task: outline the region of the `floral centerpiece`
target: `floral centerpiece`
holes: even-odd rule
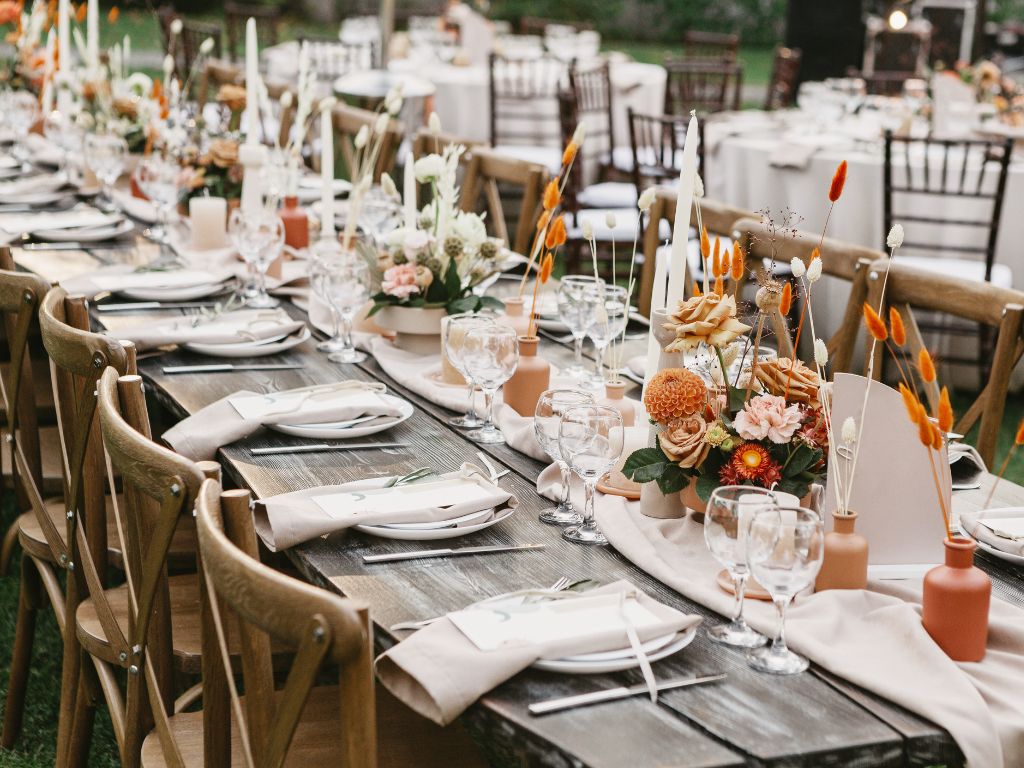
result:
[[[973,65],[957,61],[953,71],[964,83],[972,87],[979,103],[991,104],[995,111],[996,120],[1014,127],[1024,127],[1024,90],[1019,83],[1009,76],[1005,76],[999,66],[988,60],[982,60]]]
[[[48,3],[36,0],[26,12],[24,0],[1,0],[0,5],[0,27],[10,27],[5,36],[5,42],[14,48],[14,58],[0,70],[0,82],[11,88],[26,88],[36,92],[41,90],[46,73],[46,52],[43,32],[53,24],[51,8]]]

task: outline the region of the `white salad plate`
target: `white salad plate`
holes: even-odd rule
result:
[[[239,358],[262,357],[279,353],[290,349],[304,342],[310,338],[311,332],[307,325],[290,334],[282,335],[256,341],[224,344],[196,343],[188,343],[183,346],[187,349],[202,354],[216,357],[229,358]]]
[[[81,227],[73,228],[33,230],[33,235],[39,238],[55,242],[80,242],[87,243],[100,242],[116,238],[132,232],[135,228],[134,223],[126,218],[115,223],[93,227]]]
[[[602,674],[628,670],[638,667],[640,662],[633,649],[630,647],[615,651],[575,656],[558,659],[542,659],[535,662],[531,667],[544,671],[568,674]],[[655,662],[673,655],[692,643],[697,633],[697,625],[678,633],[668,635],[653,639],[641,645],[649,662]]]
[[[505,520],[513,514],[515,510],[511,508],[505,508],[500,513],[490,516],[481,523],[455,527],[424,529],[409,529],[384,526],[359,525],[354,528],[360,531],[381,538],[410,541],[434,541],[458,538],[490,527]]]
[[[390,429],[410,418],[414,412],[413,404],[392,395],[384,394],[379,396],[401,410],[399,416],[381,416],[371,421],[344,426],[350,422],[298,424],[277,424],[267,425],[272,429],[292,436],[319,439],[344,439],[368,436]]]

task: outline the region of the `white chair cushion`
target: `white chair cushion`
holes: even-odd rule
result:
[[[599,242],[613,242],[620,243],[631,242],[636,235],[639,212],[635,207],[624,209],[587,209],[579,211],[574,224],[571,216],[567,217],[567,234],[570,240],[583,239],[582,226],[584,221],[588,221],[592,226],[595,240]],[[659,238],[667,238],[671,236],[671,227],[668,221],[662,220],[659,225]],[[606,220],[609,213],[615,215],[615,226],[610,228]],[[638,252],[642,250],[642,242],[638,239],[637,246]]]
[[[894,263],[959,279],[977,282],[984,282],[985,266],[983,262],[971,260],[937,257],[915,256],[903,256],[898,253]],[[990,283],[1002,288],[1013,288],[1013,274],[1011,269],[1003,264],[994,264]]]
[[[633,151],[631,146],[618,146],[613,149],[611,153],[611,163],[613,167],[622,171],[632,171],[634,166],[633,157]]]
[[[558,174],[561,168],[562,150],[557,148],[525,145],[499,145],[493,148],[497,153],[534,163],[545,166],[554,176]]]
[[[596,208],[609,209],[628,208],[637,205],[637,198],[635,186],[631,183],[617,182],[602,182],[585,187],[577,197],[578,203],[585,208]]]

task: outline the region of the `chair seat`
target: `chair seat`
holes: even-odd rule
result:
[[[59,431],[56,426],[43,426],[38,429],[39,435],[43,482],[41,493],[46,496],[61,494],[63,487],[62,464],[63,453],[60,442]],[[9,486],[12,475],[11,468],[11,452],[5,449],[0,452],[0,462],[5,483]],[[6,441],[6,430],[0,430],[0,440]]]
[[[493,148],[496,153],[544,166],[552,175],[557,175],[561,169],[562,149],[548,146],[514,145],[498,145]]]
[[[173,538],[169,555],[169,564],[172,570],[193,566],[195,561],[195,521],[191,515],[183,515],[180,520]],[[19,528],[19,541],[24,551],[36,558],[52,562],[53,558],[41,527],[34,513],[30,511],[20,515],[17,521]],[[123,570],[123,561],[118,532],[109,495],[106,500],[108,556],[110,565]],[[62,542],[66,543],[67,529],[64,502],[59,497],[44,501],[46,511],[58,532]],[[118,503],[124,505],[124,497],[118,496]]]
[[[378,684],[376,696],[378,746],[378,765],[382,768],[468,768],[485,765],[476,748],[457,724],[442,728],[421,717],[397,700]],[[311,691],[284,763],[285,768],[307,768],[337,764],[341,729],[339,688],[325,685]],[[203,724],[201,712],[184,712],[170,717],[170,729],[186,766],[203,765]],[[147,768],[158,768],[167,765],[157,733],[152,731],[142,745],[141,764]],[[246,767],[237,721],[231,717],[231,766]]]
[[[585,209],[578,212],[574,222],[572,216],[567,217],[567,235],[569,240],[581,240],[583,236],[583,222],[589,222],[593,229],[595,241],[602,242],[631,243],[637,234],[637,223],[640,212],[635,208],[605,209]],[[671,237],[671,224],[663,218],[659,223],[659,238],[663,239]],[[615,227],[609,227],[607,221],[608,213],[615,216]],[[638,253],[642,248],[642,242],[638,240],[637,245]]]
[[[577,196],[577,202],[584,208],[616,209],[621,208],[630,208],[637,205],[637,198],[635,184],[623,182],[601,182],[585,187]]]
[[[985,282],[985,263],[978,261],[952,258],[917,256],[905,256],[898,253],[894,263],[973,282]],[[1013,273],[1011,268],[1003,264],[993,264],[990,282],[996,286],[1009,289],[1013,287]]]

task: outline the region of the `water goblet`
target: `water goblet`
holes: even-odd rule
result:
[[[152,241],[165,245],[169,244],[168,222],[173,209],[178,203],[182,194],[181,183],[181,169],[177,162],[162,153],[154,153],[143,158],[137,166],[135,178],[141,190],[153,203],[157,213],[156,222],[144,234]]]
[[[22,143],[39,117],[39,101],[32,93],[25,91],[10,91],[4,101],[4,120],[14,134],[15,148],[20,159],[28,159],[26,148]]]
[[[748,664],[756,670],[779,675],[795,674],[807,669],[809,661],[787,649],[785,635],[785,616],[787,607],[796,594],[813,584],[822,564],[824,544],[823,524],[819,515],[811,510],[800,508],[782,509],[760,509],[753,517],[747,539],[747,558],[752,574],[770,594],[777,610],[778,628],[776,636],[769,645],[749,651],[747,655]]]
[[[709,628],[706,632],[712,641],[731,646],[751,648],[763,645],[767,639],[746,624],[743,615],[745,588],[750,573],[747,561],[747,538],[753,514],[765,507],[774,508],[776,498],[770,490],[751,486],[724,486],[715,489],[710,497],[705,515],[704,536],[709,550],[716,560],[725,567],[733,583],[735,599],[732,621]]]
[[[629,299],[627,289],[621,286],[601,283],[587,286],[583,289],[583,302],[591,307],[587,314],[589,318],[587,333],[594,344],[596,356],[595,368],[592,374],[592,384],[604,387],[604,357],[609,344],[625,330],[629,315]]]
[[[470,378],[482,388],[485,398],[485,414],[483,427],[466,433],[469,439],[485,444],[498,444],[506,442],[504,436],[493,424],[494,396],[498,388],[512,376],[518,364],[519,354],[517,334],[514,329],[496,323],[471,329],[466,335],[461,354],[461,361]]]
[[[100,181],[102,192],[109,202],[109,208],[117,208],[113,196],[113,187],[123,170],[128,152],[128,146],[124,139],[112,134],[91,134],[86,137],[84,147],[84,155],[87,164]]]
[[[467,334],[475,328],[493,324],[495,320],[491,316],[478,313],[467,312],[447,316],[442,319],[442,346],[449,362],[466,380],[469,392],[469,404],[465,415],[449,418],[448,423],[453,426],[473,429],[482,427],[485,421],[476,413],[475,382],[465,366],[462,358],[462,354]]]
[[[571,473],[567,460],[560,454],[558,438],[559,426],[562,416],[568,409],[580,406],[594,404],[594,395],[587,391],[565,388],[555,388],[544,391],[538,400],[534,417],[534,429],[538,442],[547,454],[556,461],[560,469],[562,494],[557,505],[543,510],[538,517],[540,521],[547,524],[564,526],[582,523],[582,517],[573,507],[570,497]]]
[[[282,220],[273,212],[262,208],[246,212],[240,209],[235,209],[229,218],[228,231],[234,245],[248,267],[253,279],[249,286],[243,289],[247,305],[256,308],[274,308],[280,303],[266,293],[266,272],[273,260],[279,255],[284,243],[284,226]]]
[[[595,497],[597,484],[615,465],[622,453],[624,445],[624,433],[621,415],[617,410],[605,406],[589,405],[567,409],[562,416],[559,425],[559,454],[566,459],[570,467],[583,481],[585,488],[585,508],[582,524],[563,529],[562,537],[572,542],[591,545],[605,545],[608,541],[595,522]]]
[[[61,158],[58,173],[69,173],[69,159],[75,156],[82,148],[83,141],[81,128],[73,117],[65,112],[53,110],[43,118],[43,133],[47,140],[61,151]]]
[[[366,355],[355,348],[352,337],[352,328],[356,313],[366,304],[369,294],[369,269],[365,260],[355,252],[341,250],[334,256],[324,260],[324,292],[332,309],[340,319],[340,348],[329,353],[328,360],[332,362],[347,363],[358,363],[366,360]]]
[[[380,185],[372,185],[364,196],[359,211],[358,222],[375,243],[380,243],[384,234],[391,228],[388,224],[393,224],[396,216],[400,210],[400,204],[394,197],[387,195]]]
[[[329,354],[339,352],[343,347],[340,313],[330,300],[328,290],[328,269],[327,264],[330,259],[338,257],[343,251],[340,242],[336,236],[329,236],[320,238],[310,247],[310,264],[309,277],[312,291],[329,310],[331,317],[331,332],[329,337],[317,345],[317,350]]]
[[[574,343],[574,356],[572,365],[565,369],[566,374],[578,379],[587,378],[587,372],[582,360],[582,346],[590,323],[589,312],[594,308],[584,301],[584,288],[603,282],[592,276],[582,275],[567,275],[560,280],[557,295],[557,303],[560,319],[570,330]]]

